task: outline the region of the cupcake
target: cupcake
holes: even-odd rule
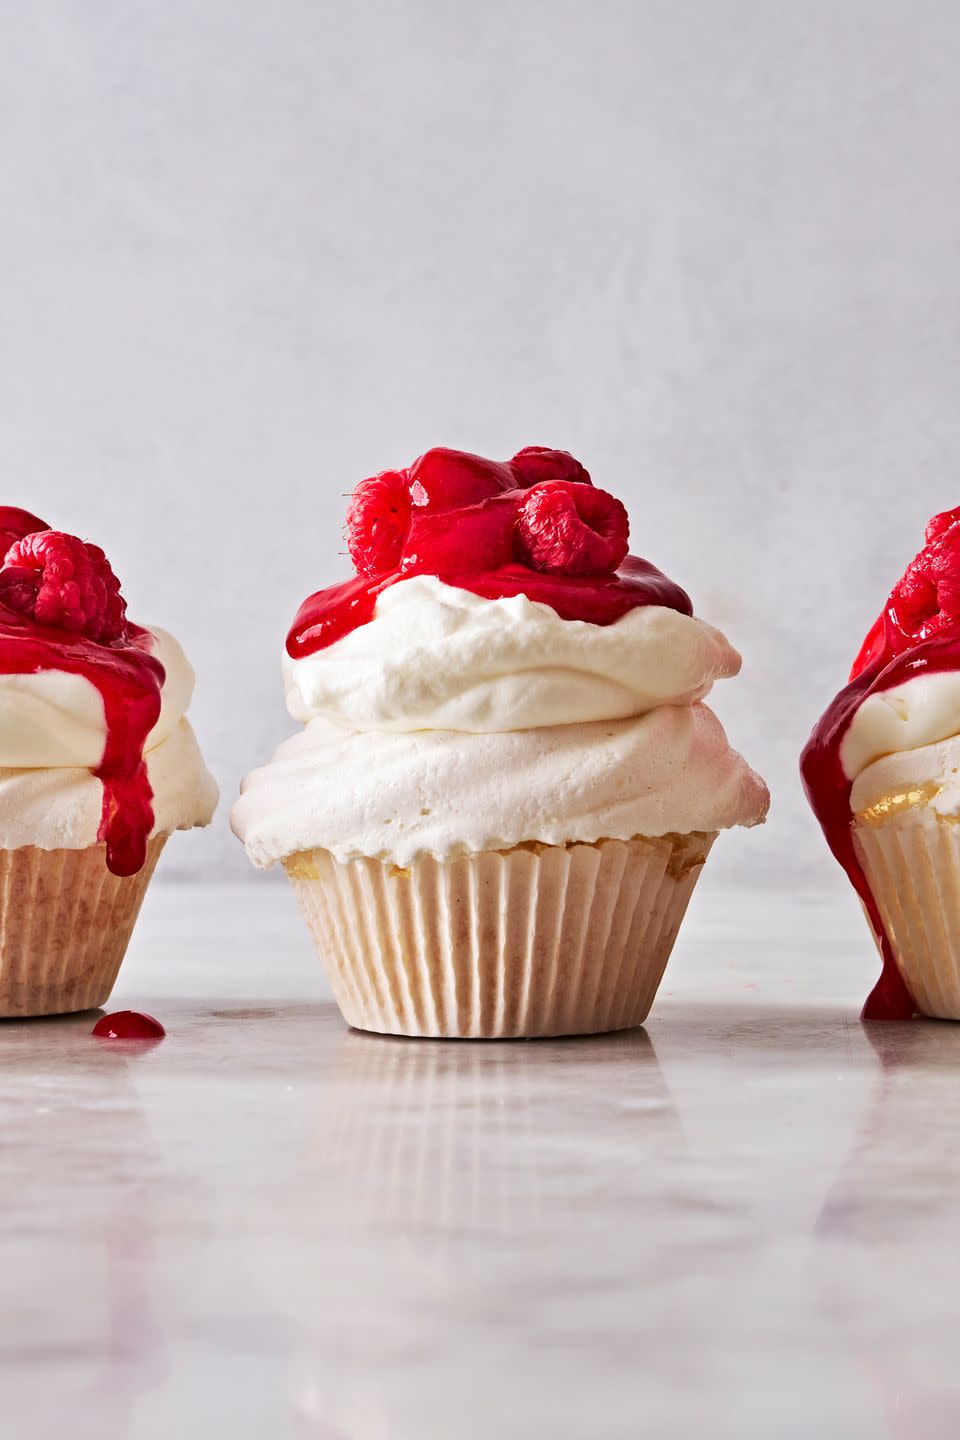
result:
[[[210,823],[218,795],[185,716],[193,691],[193,672],[177,641],[163,631],[143,629],[128,620],[120,585],[100,548],[54,529],[24,510],[0,506],[0,741],[0,1017],[74,1012],[101,1005],[110,994],[152,872],[171,831]]]
[[[737,674],[741,659],[718,631],[694,617],[688,595],[647,561],[629,556],[627,511],[568,453],[530,446],[505,464],[446,449],[432,449],[405,470],[384,472],[359,483],[347,511],[347,542],[357,575],[307,598],[288,633],[282,664],[288,710],[305,728],[245,780],[231,822],[256,866],[285,865],[345,1019],[360,1029],[407,1035],[491,1038],[589,1033],[637,1026],[647,1015],[696,880],[720,828],[762,821],[769,801],[765,786],[728,744],[723,729],[703,700],[715,680]]]
[[[927,527],[924,546],[896,585],[857,655],[848,684],[836,697],[814,729],[800,760],[806,793],[831,848],[861,900],[882,959],[882,974],[863,1007],[864,1020],[898,1020],[921,1015],[960,1020],[960,599],[960,508],[935,516]]]

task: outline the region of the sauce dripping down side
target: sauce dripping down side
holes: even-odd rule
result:
[[[0,673],[24,675],[60,671],[81,676],[96,688],[103,700],[107,737],[104,752],[95,774],[103,783],[103,804],[98,840],[105,844],[108,869],[118,876],[130,876],[142,868],[154,822],[153,798],[143,754],[146,741],[160,715],[164,666],[150,653],[150,632],[128,623],[126,641],[105,645],[62,630],[42,626],[8,609],[0,607]]]
[[[862,1009],[863,1020],[903,1020],[912,1018],[918,1008],[900,971],[855,846],[851,803],[852,781],[846,778],[841,761],[842,746],[856,712],[869,696],[881,693],[922,674],[960,669],[960,639],[938,635],[919,642],[891,658],[890,649],[881,642],[879,623],[867,638],[854,669],[862,668],[832,702],[815,728],[801,756],[801,773],[808,800],[823,830],[830,849],[846,873],[863,904],[882,953],[882,973]]]

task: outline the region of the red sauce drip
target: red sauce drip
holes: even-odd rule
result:
[[[30,674],[61,671],[82,676],[98,689],[103,701],[107,735],[103,756],[94,774],[102,781],[104,794],[98,840],[106,844],[107,867],[118,876],[130,876],[142,868],[154,820],[152,794],[143,757],[144,744],[160,715],[160,692],[165,677],[162,664],[149,653],[150,633],[130,624],[126,642],[107,646],[66,632],[43,627],[5,609],[0,609],[0,674]]]
[[[444,582],[490,600],[520,595],[548,605],[562,618],[608,626],[635,608],[650,605],[664,606],[689,616],[694,612],[689,596],[648,561],[630,555],[614,574],[580,577],[541,573],[516,563],[481,572],[438,574]],[[287,651],[294,660],[321,650],[372,619],[378,595],[391,586],[418,573],[437,573],[425,568],[401,568],[374,579],[357,577],[314,593],[301,605],[287,638]]]
[[[105,844],[108,869],[118,876],[130,876],[142,868],[154,822],[153,797],[143,756],[145,741],[159,718],[165,673],[162,664],[150,653],[151,639],[149,632],[127,622],[124,639],[109,643],[99,643],[68,631],[38,624],[33,619],[0,605],[0,673],[25,675],[59,671],[82,676],[96,688],[103,700],[107,737],[102,758],[94,773],[103,783],[103,804],[98,840]],[[0,543],[13,541],[46,526],[35,517],[13,507],[0,507]]]
[[[166,1033],[162,1024],[151,1016],[138,1012],[126,1010],[103,1016],[94,1026],[92,1034],[99,1039],[143,1041],[163,1039]]]
[[[853,815],[850,802],[852,783],[845,776],[840,759],[842,744],[858,709],[869,696],[889,690],[921,674],[960,669],[960,638],[943,635],[932,636],[890,657],[894,644],[889,617],[881,617],[866,639],[854,667],[854,677],[831,704],[815,728],[801,756],[801,773],[806,794],[832,851],[861,898],[882,953],[882,974],[863,1007],[863,1020],[908,1020],[917,1012],[916,1004],[896,963],[893,950],[855,848],[853,836]]]
[[[30,534],[49,528],[43,521],[29,512],[18,507],[0,506],[0,562],[15,542]]]

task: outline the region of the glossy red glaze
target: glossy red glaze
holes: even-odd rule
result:
[[[634,608],[658,604],[687,615],[693,614],[691,601],[683,590],[646,561],[629,555],[615,575],[582,577],[543,574],[514,563],[487,572],[441,573],[439,579],[484,598],[496,599],[523,594],[530,600],[548,604],[562,619],[586,621],[598,625],[610,625]],[[401,569],[371,581],[358,577],[315,593],[301,605],[287,638],[287,651],[293,659],[302,658],[331,644],[372,618],[377,598],[382,591],[411,574]]]
[[[496,462],[480,456],[437,446],[414,461],[405,473],[408,480],[412,504],[416,507],[447,512],[474,504],[506,491],[517,489],[517,478],[510,463]]]
[[[690,616],[693,607],[686,593],[647,561],[629,555],[615,572],[579,576],[531,568],[518,558],[517,508],[534,484],[554,478],[569,484],[591,485],[588,473],[568,453],[532,446],[505,464],[447,449],[430,450],[405,471],[388,472],[391,486],[403,478],[410,488],[410,516],[401,520],[407,531],[393,542],[401,553],[400,564],[382,574],[362,575],[312,594],[300,608],[287,638],[287,651],[296,659],[323,649],[372,619],[378,596],[388,587],[414,575],[427,574],[484,598],[497,599],[518,595],[549,605],[561,618],[608,626],[636,607],[659,604]],[[366,510],[356,519],[372,532],[370,512]],[[374,497],[376,481],[363,482]]]
[[[31,513],[17,507],[0,506],[0,565],[10,547],[19,540],[30,534],[50,528],[41,520]]]
[[[151,1016],[138,1012],[126,1010],[103,1016],[94,1026],[92,1034],[99,1039],[142,1041],[163,1039],[166,1033],[162,1024]]]
[[[149,653],[150,633],[128,623],[124,639],[108,644],[95,642],[74,633],[37,624],[34,620],[0,605],[0,674],[32,674],[61,671],[82,676],[97,689],[103,700],[107,737],[103,757],[94,773],[103,783],[103,806],[98,839],[105,844],[108,868],[120,877],[136,873],[144,864],[147,842],[153,826],[152,794],[143,757],[144,745],[159,716],[164,667]],[[10,544],[44,525],[33,516],[12,507],[0,507],[0,535],[11,534]]]
[[[863,1020],[903,1020],[912,1018],[918,1008],[896,963],[893,950],[855,848],[851,802],[852,782],[845,777],[841,761],[842,744],[858,709],[869,696],[888,690],[922,674],[960,669],[960,634],[954,626],[920,638],[908,634],[898,620],[897,598],[900,587],[896,587],[884,611],[869,632],[854,663],[850,681],[830,705],[815,728],[801,756],[801,773],[808,800],[820,823],[831,850],[861,898],[882,953],[882,974],[863,1007]],[[950,517],[935,517],[927,531],[928,542],[950,527],[937,523]]]

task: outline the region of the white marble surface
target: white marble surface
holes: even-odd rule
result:
[[[608,1437],[951,1437],[955,1436],[960,1027],[934,1023],[864,1029],[855,1015],[876,966],[853,903],[838,887],[830,899],[701,889],[647,1030],[609,1039],[489,1045],[394,1041],[346,1032],[327,997],[285,886],[256,880],[237,888],[154,887],[112,1005],[149,1009],[168,1025],[168,1039],[145,1054],[98,1044],[90,1016],[0,1026],[2,1340],[0,1347],[1,1434],[14,1440],[60,1437],[315,1437],[319,1440],[604,1440]]]

